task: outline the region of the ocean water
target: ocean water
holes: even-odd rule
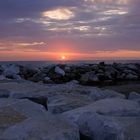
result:
[[[0,65],[3,64],[17,64],[25,66],[39,67],[43,66],[59,64],[64,64],[73,65],[88,64],[97,64],[101,62],[105,62],[107,64],[111,64],[115,62],[116,63],[123,63],[121,64],[130,63],[139,63],[140,65],[140,60],[81,60],[79,61],[0,61]]]

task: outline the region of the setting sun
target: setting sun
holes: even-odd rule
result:
[[[66,59],[66,56],[62,56],[61,59],[64,60]]]

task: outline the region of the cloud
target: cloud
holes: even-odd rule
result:
[[[26,43],[15,43],[15,45],[22,46],[30,46],[43,45],[46,43],[42,42],[36,42],[28,43],[24,42]]]
[[[74,17],[74,12],[67,8],[59,8],[52,10],[43,12],[42,16],[43,15],[45,17],[47,17],[51,19],[58,20],[66,20],[70,19]]]
[[[24,50],[47,51],[62,50],[56,43],[56,47],[52,46],[52,43],[59,39],[62,43],[68,40],[68,44],[74,43],[71,45],[66,45],[62,48],[65,50],[64,48],[72,49],[77,52],[82,52],[107,51],[114,51],[119,49],[124,50],[140,50],[140,39],[139,41],[140,33],[140,10],[139,6],[140,2],[139,0],[56,0],[45,0],[41,1],[37,0],[0,0],[0,41],[5,42],[0,47],[1,47],[0,51],[5,50],[15,50],[20,49]]]

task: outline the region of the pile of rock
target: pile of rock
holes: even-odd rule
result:
[[[136,81],[140,80],[140,64],[116,64],[118,63],[110,64],[106,64],[102,62],[103,63],[96,64],[92,64],[74,65],[70,65],[66,64],[62,65],[52,65],[44,67],[38,68],[33,68],[25,66],[21,66],[13,64],[7,65],[1,65],[0,68],[0,80],[8,79],[12,79],[21,80],[21,79],[35,82],[52,83],[59,83],[57,84],[69,82],[73,80],[77,80],[79,83],[89,85],[98,85],[115,84],[119,82],[128,81]]]
[[[15,82],[1,83],[0,86],[0,139],[3,140],[55,140],[57,139],[60,140],[139,140],[140,136],[140,94],[133,92],[129,93],[127,99],[123,94],[110,90],[105,90],[94,87],[91,87],[79,85],[74,81],[66,84],[56,85],[46,85],[37,83],[29,82]]]

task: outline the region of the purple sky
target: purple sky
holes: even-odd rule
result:
[[[123,58],[123,53],[125,58],[135,58],[140,59],[140,0],[0,0],[0,55],[0,60],[14,60],[18,59],[23,60],[26,58],[30,59],[29,53],[32,53],[31,58],[33,60],[42,59],[51,59],[56,58],[50,56],[58,53],[64,55],[68,55],[70,52],[73,59],[77,56],[80,60],[84,56],[87,57],[84,59],[92,59],[92,55],[96,57],[102,58],[106,57],[110,52],[110,57],[113,58],[112,53],[114,54],[114,58],[119,57]],[[41,54],[39,56],[35,53],[42,53],[43,56],[46,51],[47,56],[40,58]],[[23,52],[23,56],[19,57],[22,52]],[[84,55],[80,57],[79,57],[81,53]],[[104,52],[105,56],[102,56]]]

